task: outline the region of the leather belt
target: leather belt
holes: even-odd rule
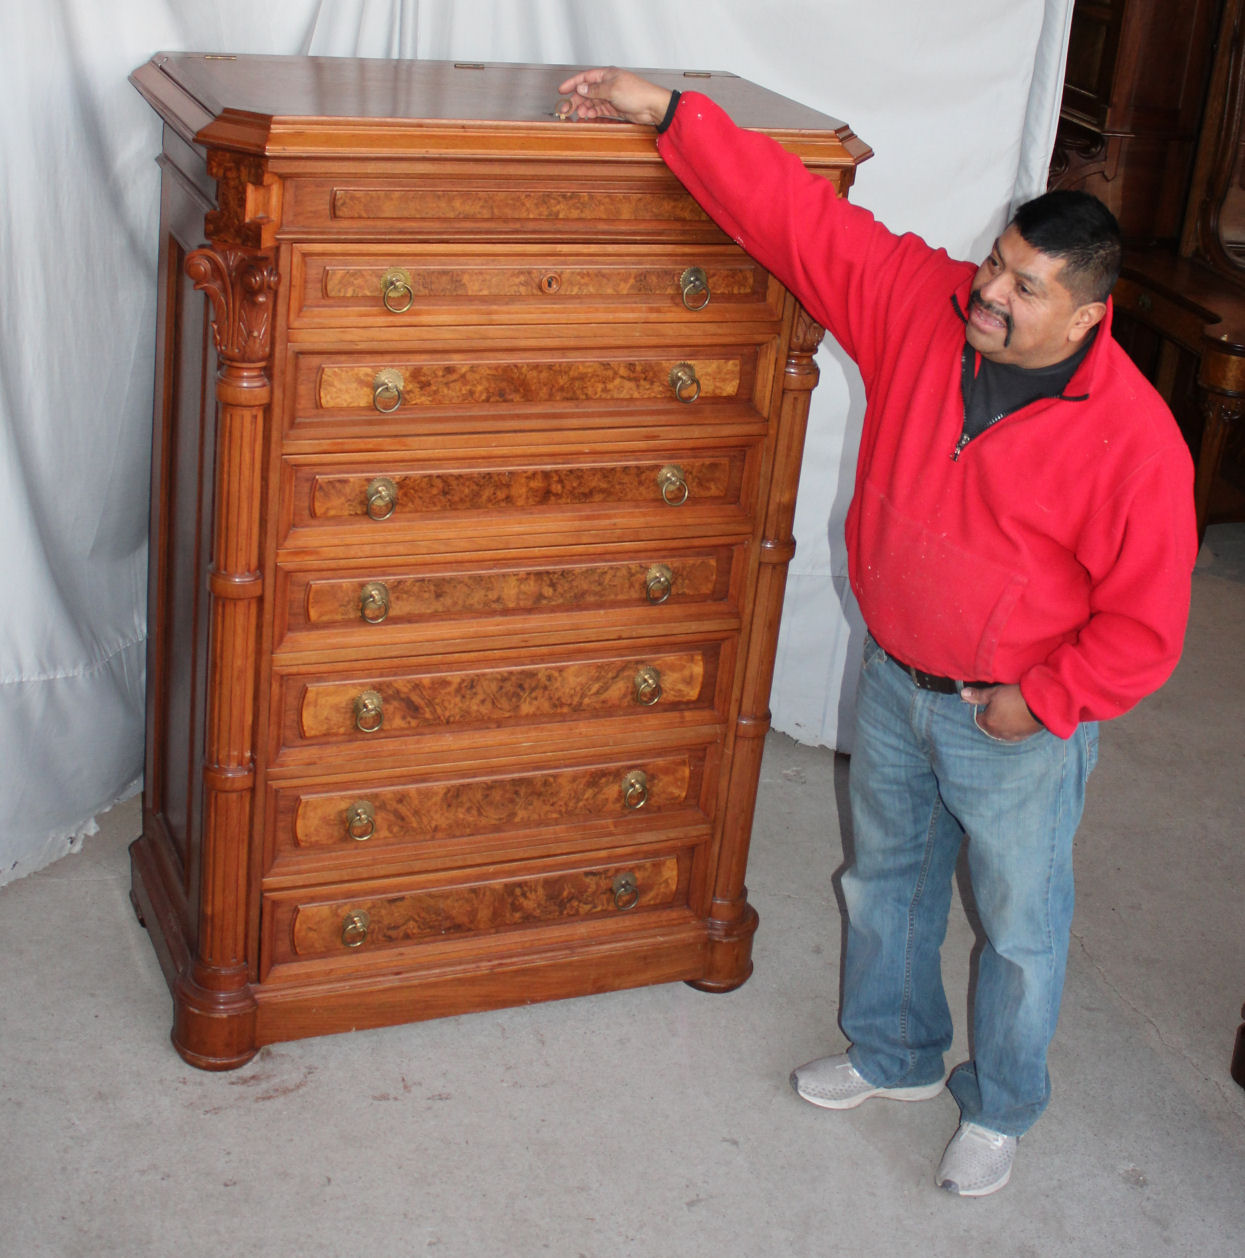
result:
[[[961,681],[928,673],[906,664],[887,652],[889,659],[902,671],[907,675],[914,685],[921,689],[944,694],[958,694],[965,687],[976,688],[994,685],[996,683],[979,681]]]

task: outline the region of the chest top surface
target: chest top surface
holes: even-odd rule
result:
[[[292,156],[416,148],[449,129],[469,144],[527,133],[539,145],[630,156],[641,143],[651,152],[652,128],[610,122],[586,124],[565,121],[557,115],[558,86],[580,66],[161,52],[136,71],[130,79],[164,120],[188,141],[271,155]],[[742,126],[770,133],[810,161],[854,166],[870,152],[843,122],[730,73],[647,69],[637,72],[664,87],[710,93]]]

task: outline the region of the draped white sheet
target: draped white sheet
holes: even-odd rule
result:
[[[1012,203],[1041,191],[1054,134],[1071,0],[894,0],[874,5],[855,0],[733,0],[366,0],[113,0],[52,0],[20,5],[0,4],[0,263],[5,281],[0,306],[0,816],[0,885],[75,849],[100,812],[139,788],[143,754],[147,486],[153,364],[159,125],[125,78],[156,50],[300,53],[707,68],[733,71],[848,121],[877,153],[860,171],[853,196],[895,228],[916,231],[960,256],[979,256],[1002,226]],[[772,705],[776,727],[804,741],[847,748],[859,624],[847,594],[841,533],[863,400],[858,374],[835,346],[821,350],[822,383],[814,399],[797,520],[798,552],[791,571]]]

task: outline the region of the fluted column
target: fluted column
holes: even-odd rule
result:
[[[769,701],[788,565],[795,552],[793,528],[796,495],[811,395],[820,375],[814,357],[825,331],[800,307],[796,308],[789,342],[775,448],[772,487],[763,524],[753,619],[747,633],[740,712],[734,729],[729,781],[726,791],[720,857],[709,924],[709,963],[707,975],[691,985],[709,991],[727,991],[742,984],[752,972],[751,943],[758,921],[744,884],[765,735],[770,727]]]
[[[255,1001],[250,989],[247,951],[249,850],[255,782],[255,716],[260,600],[264,588],[260,569],[262,485],[266,423],[271,396],[269,361],[277,272],[271,255],[247,248],[200,248],[187,257],[186,273],[213,305],[213,333],[220,363],[216,383],[216,434],[213,538],[209,578],[210,626],[197,933],[190,965],[174,985],[173,1043],[186,1059],[199,1067],[225,1069],[241,1064],[255,1053]]]

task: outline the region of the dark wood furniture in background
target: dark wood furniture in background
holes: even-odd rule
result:
[[[1115,291],[1116,335],[1171,405],[1197,461],[1196,500],[1199,531],[1215,520],[1245,520],[1245,441],[1241,421],[1245,398],[1245,200],[1240,159],[1242,82],[1241,0],[1077,0],[1073,15],[1066,83],[1049,186],[1083,188],[1101,197],[1120,218],[1127,248],[1121,280]]]
[[[165,121],[152,509],[144,835],[132,846],[133,896],[174,994],[173,1044],[196,1067],[234,1068],[269,1042],[676,979],[721,992],[748,978],[755,918],[744,881],[806,419],[821,331],[789,294],[710,222],[656,156],[651,128],[562,122],[555,115],[559,67],[166,54],[135,72],[134,83]],[[742,123],[774,135],[845,193],[868,150],[844,125],[729,75],[652,75],[672,86],[704,86]]]
[[[1199,534],[1211,522],[1245,520],[1245,134],[1245,0],[1075,0],[1063,105],[1050,182],[1051,187],[1080,187],[1099,195],[1119,216],[1128,246],[1120,281],[1114,292],[1116,335],[1171,405],[1197,461],[1195,493]],[[1233,1078],[1245,1087],[1245,1023],[1238,1030],[1231,1068]]]
[[[1211,61],[1220,0],[1076,0],[1072,16],[1060,120],[1050,174],[1052,186],[1082,188],[1101,198],[1116,214],[1126,238],[1132,243],[1176,242],[1179,238],[1200,129],[1207,76]]]

